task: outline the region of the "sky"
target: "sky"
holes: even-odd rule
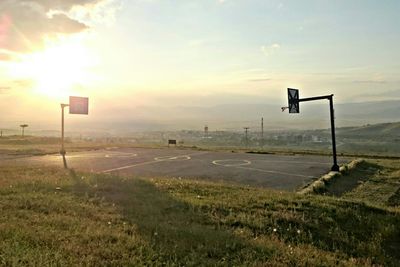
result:
[[[0,0],[0,124],[7,125],[28,121],[58,123],[60,110],[59,104],[67,102],[69,94],[89,97],[91,116],[97,118],[115,116],[134,116],[139,107],[192,106],[210,106],[240,103],[252,104],[287,103],[286,87],[299,88],[301,97],[334,94],[336,103],[394,100],[400,98],[400,21],[398,17],[400,1],[396,0],[290,0],[54,0]],[[81,117],[74,120],[89,120]]]

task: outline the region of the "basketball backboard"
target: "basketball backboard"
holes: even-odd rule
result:
[[[69,113],[72,114],[81,114],[88,115],[88,98],[86,97],[80,97],[70,96],[69,101]]]
[[[299,113],[299,90],[297,89],[288,88],[288,95],[289,113]]]

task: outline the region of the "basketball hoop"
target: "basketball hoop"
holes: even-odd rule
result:
[[[285,110],[289,108],[290,107],[281,107],[282,112],[286,111]]]

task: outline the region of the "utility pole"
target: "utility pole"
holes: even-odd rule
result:
[[[262,116],[261,121],[261,144],[263,147],[264,143],[264,120]]]
[[[248,145],[248,130],[251,128],[247,127],[244,127],[245,133],[245,140],[246,148]]]

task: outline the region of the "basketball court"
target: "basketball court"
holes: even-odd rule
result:
[[[99,173],[121,175],[133,177],[170,177],[208,180],[213,181],[221,181],[249,186],[266,187],[282,190],[293,191],[326,173],[330,171],[332,163],[331,157],[322,156],[298,155],[255,154],[226,152],[204,151],[171,148],[165,149],[133,148],[114,148],[103,150],[85,152],[67,153],[66,160],[69,168],[77,170]],[[15,160],[37,164],[63,167],[62,157],[58,155],[47,155],[43,156]]]

